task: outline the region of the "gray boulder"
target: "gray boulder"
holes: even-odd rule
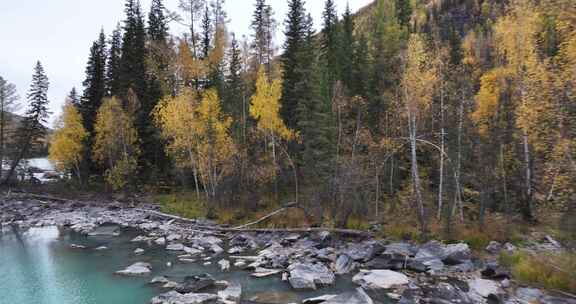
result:
[[[225,301],[229,301],[233,303],[239,303],[242,293],[242,288],[240,284],[235,282],[231,282],[225,289],[218,292],[218,297],[221,299]]]
[[[407,276],[401,273],[389,270],[361,270],[358,274],[353,277],[352,281],[366,289],[389,289],[391,288],[409,284],[410,282]]]
[[[150,304],[195,304],[214,303],[218,300],[218,296],[214,294],[194,294],[192,293],[184,294],[174,291],[170,291],[170,292],[162,294],[156,297],[151,300]]]
[[[332,271],[322,264],[298,263],[294,263],[287,268],[290,274],[289,281],[291,285],[294,289],[310,289],[315,290],[319,286],[324,286],[333,284],[335,280],[335,276]]]
[[[482,279],[475,279],[468,281],[469,289],[470,289],[469,294],[473,297],[478,298],[477,295],[483,298],[487,298],[492,295],[497,295],[501,293],[500,287],[498,283],[494,281]]]
[[[450,265],[455,265],[464,263],[470,260],[472,256],[471,251],[468,245],[464,243],[460,243],[456,244],[450,244],[444,247],[444,255],[443,262]]]
[[[487,246],[485,249],[488,253],[493,254],[499,254],[502,249],[502,244],[496,241],[491,241]]]
[[[339,275],[351,273],[356,267],[358,265],[346,254],[341,254],[337,259],[334,265],[335,273]]]
[[[373,304],[373,301],[366,293],[362,288],[357,288],[355,291],[344,293],[335,297],[333,297],[322,303],[324,304]]]
[[[539,289],[529,288],[518,288],[516,291],[516,297],[522,300],[529,302],[529,303],[538,302],[539,299],[545,295]]]
[[[180,293],[192,293],[201,291],[214,286],[215,280],[211,276],[207,274],[192,276],[187,276],[184,280],[184,282],[178,285],[175,290]]]

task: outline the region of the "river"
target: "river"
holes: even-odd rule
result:
[[[282,282],[279,276],[258,279],[250,277],[248,272],[238,271],[223,274],[215,264],[206,267],[201,264],[178,264],[176,255],[168,253],[164,249],[142,247],[147,250],[145,254],[139,256],[132,253],[139,245],[128,241],[137,234],[127,231],[116,237],[109,236],[87,237],[62,228],[51,227],[43,228],[33,228],[25,232],[16,234],[4,227],[5,232],[0,234],[0,303],[61,304],[139,304],[148,303],[151,298],[163,292],[146,284],[154,276],[164,275],[177,281],[185,276],[209,273],[217,279],[237,282],[242,285],[244,299],[257,300],[267,303],[285,303],[298,302],[305,298],[331,293],[339,293],[356,288],[350,282],[350,278],[339,278],[334,286],[316,291],[294,293],[287,282]],[[140,260],[153,264],[153,276],[141,278],[116,276],[112,273]],[[71,249],[72,244],[84,245],[88,249]],[[108,250],[98,251],[93,249],[101,246],[108,246]],[[166,266],[168,261],[174,263],[173,267]]]

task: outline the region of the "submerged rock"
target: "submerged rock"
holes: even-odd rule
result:
[[[240,284],[235,282],[231,282],[224,290],[218,292],[218,297],[221,299],[225,301],[229,301],[233,303],[239,303],[242,293],[242,288]]]
[[[136,262],[138,263],[135,263],[123,270],[118,271],[115,273],[119,275],[132,276],[145,276],[150,274],[151,272],[152,266],[148,263],[140,262]]]
[[[214,294],[195,294],[191,293],[183,294],[175,291],[171,291],[153,298],[150,302],[150,304],[193,304],[214,303],[218,298],[218,296]]]
[[[230,270],[230,265],[231,267],[230,261],[223,259],[219,261],[218,264],[220,267],[221,271],[226,272]]]
[[[335,280],[334,274],[327,267],[322,264],[312,264],[296,263],[289,266],[288,270],[290,274],[289,281],[291,285],[294,289],[311,289],[315,290],[319,286],[324,286],[333,284]]]
[[[189,276],[184,279],[184,282],[178,285],[175,290],[181,293],[191,293],[201,291],[214,286],[215,280],[208,274],[202,274],[204,275]]]

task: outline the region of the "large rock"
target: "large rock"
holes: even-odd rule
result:
[[[485,249],[488,253],[493,254],[499,254],[502,249],[502,244],[496,241],[491,241],[487,246]]]
[[[444,253],[443,262],[450,265],[455,265],[464,263],[470,260],[472,256],[471,251],[468,245],[464,243],[460,243],[456,244],[450,244],[444,247]]]
[[[183,244],[179,243],[173,243],[175,244],[170,244],[166,246],[166,250],[171,251],[184,251],[186,247]]]
[[[355,261],[364,262],[371,260],[374,256],[375,252],[374,243],[372,242],[365,242],[361,243],[349,243],[343,252]]]
[[[324,304],[372,304],[374,303],[370,297],[366,293],[362,288],[357,288],[355,291],[344,293],[335,297],[333,297],[322,303]]]
[[[386,269],[398,271],[407,268],[409,260],[408,256],[403,255],[399,254],[390,253],[386,253],[381,255],[366,263],[366,266],[371,269]]]
[[[332,271],[322,264],[312,264],[296,263],[289,266],[288,270],[290,274],[289,281],[291,285],[294,289],[311,289],[315,290],[319,286],[324,286],[333,284],[335,280],[335,276]]]
[[[240,284],[236,282],[231,282],[225,289],[218,292],[218,297],[223,300],[225,301],[229,301],[233,303],[239,303],[242,293],[242,288]]]
[[[401,273],[389,270],[361,270],[358,274],[353,277],[353,282],[361,286],[366,289],[388,289],[399,286],[406,285],[410,282],[407,276]]]
[[[138,262],[131,265],[125,269],[123,270],[118,271],[115,273],[119,275],[132,276],[146,276],[150,274],[151,272],[152,267],[149,263],[139,262]]]
[[[214,294],[194,294],[192,293],[184,294],[174,291],[170,291],[170,292],[162,294],[156,297],[151,300],[150,304],[195,304],[214,303],[218,300],[218,296]]]
[[[403,242],[399,242],[397,243],[392,243],[385,246],[385,253],[394,254],[404,255],[407,256],[411,256],[415,255],[418,250],[415,246],[409,243]]]
[[[184,282],[178,285],[175,290],[181,293],[192,293],[201,291],[214,286],[215,280],[211,276],[207,274],[202,274],[204,275],[188,276],[184,279]]]
[[[516,297],[529,303],[534,303],[539,302],[537,301],[545,295],[539,289],[529,288],[518,288],[516,291]]]
[[[473,295],[478,295],[484,298],[488,298],[491,295],[496,295],[502,292],[498,283],[494,281],[482,279],[476,279],[468,281],[469,289],[470,289],[469,294]]]
[[[347,274],[351,272],[356,268],[357,264],[346,254],[341,254],[337,259],[334,265],[334,269],[336,274],[340,275],[345,274]]]
[[[440,282],[435,286],[426,291],[426,297],[431,299],[431,303],[453,303],[470,304],[474,303],[466,293],[459,288],[448,283]]]

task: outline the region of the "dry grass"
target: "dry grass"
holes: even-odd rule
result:
[[[514,278],[520,282],[524,283],[533,284],[549,289],[555,289],[576,294],[576,253],[542,254],[538,255],[525,252],[519,252],[512,254],[503,253],[500,257],[500,262],[505,265],[511,268]]]

